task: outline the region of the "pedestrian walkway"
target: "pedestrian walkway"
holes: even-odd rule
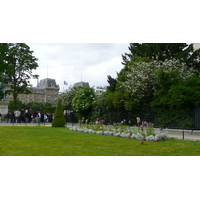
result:
[[[0,122],[0,126],[39,126],[37,125],[42,126],[51,126],[51,123],[10,123]]]
[[[187,130],[181,129],[183,130],[179,129],[164,129],[163,132],[166,132],[168,136],[169,137],[173,137],[178,139],[191,140],[200,140],[200,131],[198,130]]]

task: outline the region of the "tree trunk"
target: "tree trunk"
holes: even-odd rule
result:
[[[13,97],[14,105],[14,110],[17,110],[17,97],[18,95],[13,93]]]

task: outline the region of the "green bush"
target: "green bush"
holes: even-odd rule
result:
[[[54,118],[52,122],[52,127],[64,127],[66,122],[64,117],[63,110],[61,104],[61,103],[62,102],[58,101],[56,109],[54,116]]]

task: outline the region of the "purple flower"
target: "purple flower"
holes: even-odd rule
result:
[[[148,122],[144,121],[142,121],[142,126],[148,125]]]

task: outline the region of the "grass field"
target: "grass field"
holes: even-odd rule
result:
[[[94,134],[71,131],[67,128],[62,128],[42,127],[38,126],[28,127],[0,126],[0,155],[3,156],[200,156],[200,141],[196,141],[180,140],[172,138],[165,141],[153,142],[149,142],[147,141],[142,144],[141,145],[139,140],[116,137],[112,136],[98,135]]]

